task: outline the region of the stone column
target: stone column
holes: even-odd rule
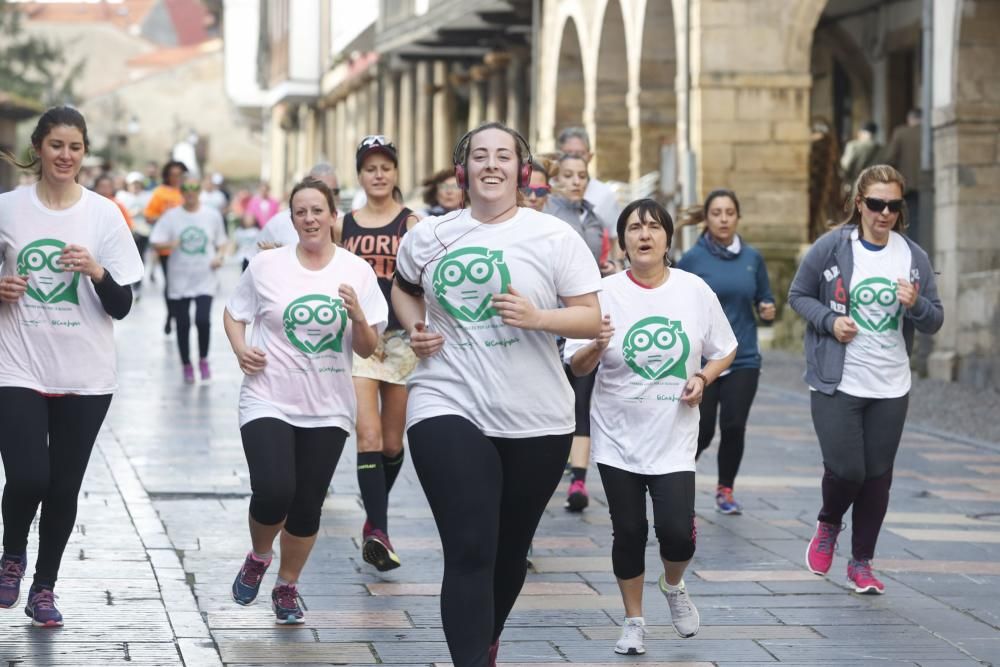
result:
[[[487,105],[486,95],[487,95],[485,83],[489,76],[489,69],[482,65],[475,65],[470,68],[469,73],[470,81],[468,129],[471,130],[481,124],[486,120]]]
[[[454,111],[454,96],[449,76],[449,64],[445,61],[435,61],[433,68],[433,84],[435,90],[433,100],[433,163],[435,169],[445,168],[451,164],[452,156],[455,140],[455,132],[453,115]]]
[[[371,134],[376,134],[382,131],[379,125],[379,86],[377,78],[372,77],[367,84],[369,91],[368,95],[369,101],[367,122],[366,123],[366,133]]]
[[[529,94],[527,88],[528,76],[525,57],[516,53],[511,56],[511,61],[506,70],[507,79],[506,84],[507,99],[506,104],[506,124],[520,132],[527,138],[529,133],[528,102]]]
[[[433,147],[433,125],[432,120],[433,106],[433,80],[432,63],[428,61],[422,61],[416,64],[415,79],[415,125],[414,148],[414,182],[418,183],[432,174],[435,168],[432,151]]]
[[[379,132],[394,139],[398,133],[398,116],[399,112],[398,93],[398,78],[395,72],[388,70],[383,73],[381,85],[382,89],[382,102],[381,125],[378,129]]]
[[[492,52],[484,56],[484,62],[489,69],[487,84],[486,120],[505,122],[507,113],[507,72],[511,59],[510,55],[505,52]]]
[[[342,98],[336,101],[335,112],[335,139],[336,150],[334,157],[334,165],[344,184],[349,185],[356,184],[355,178],[354,157],[353,150],[354,146],[347,137],[346,130],[346,101]]]
[[[416,129],[415,120],[415,83],[416,77],[413,65],[409,65],[400,73],[399,101],[398,136],[393,138],[397,143],[399,151],[399,167],[400,173],[399,186],[405,197],[409,195],[416,181],[415,166],[415,133]]]
[[[361,138],[358,121],[358,96],[355,90],[347,92],[345,103],[345,138],[348,146],[356,146]]]

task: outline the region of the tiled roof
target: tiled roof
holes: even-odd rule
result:
[[[143,21],[159,0],[121,0],[110,2],[85,3],[71,2],[30,2],[20,3],[16,6],[27,14],[31,21],[67,23],[88,22],[108,22],[122,29],[126,29]]]

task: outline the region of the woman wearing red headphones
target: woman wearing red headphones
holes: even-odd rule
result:
[[[521,135],[500,123],[487,123],[467,134],[457,145],[454,157],[457,181],[466,192],[468,208],[423,221],[404,237],[399,251],[392,297],[397,316],[410,334],[411,346],[420,360],[408,383],[407,432],[414,465],[439,528],[445,563],[441,594],[442,621],[453,662],[464,667],[495,665],[500,633],[525,579],[527,551],[539,520],[561,476],[574,432],[574,400],[558,354],[555,336],[593,338],[600,332],[601,318],[596,292],[601,288],[598,266],[583,240],[572,228],[552,216],[518,205],[518,187],[527,187],[532,173],[529,147]]]

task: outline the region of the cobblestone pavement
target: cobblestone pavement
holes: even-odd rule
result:
[[[58,591],[67,626],[59,631],[31,629],[21,609],[0,610],[0,665],[217,665],[448,664],[437,598],[442,566],[436,529],[409,462],[390,502],[390,533],[404,563],[401,568],[383,576],[362,562],[359,549],[362,514],[350,450],[342,459],[326,504],[320,539],[300,585],[308,615],[305,626],[276,628],[267,603],[238,608],[227,592],[248,546],[246,524],[249,484],[235,417],[239,372],[220,328],[222,300],[217,300],[211,357],[216,375],[211,383],[183,386],[173,338],[162,335],[163,304],[149,288],[131,316],[117,330],[122,380],[84,485],[77,528],[68,548]],[[768,384],[766,375],[751,417],[746,457],[736,490],[746,514],[735,518],[714,513],[714,447],[700,464],[698,483],[698,550],[686,581],[704,623],[695,639],[678,640],[670,625],[666,603],[656,589],[656,544],[649,543],[645,615],[650,631],[644,657],[622,657],[612,653],[623,611],[610,566],[610,524],[597,474],[591,474],[592,506],[580,516],[562,510],[565,482],[551,502],[535,540],[534,567],[502,639],[501,665],[728,665],[815,664],[956,666],[1000,663],[1000,450],[908,428],[898,457],[892,501],[875,562],[888,589],[883,597],[857,596],[842,586],[846,563],[842,548],[827,579],[806,572],[803,557],[819,503],[820,457],[810,425],[806,390]],[[229,267],[226,283],[231,285],[236,271]]]

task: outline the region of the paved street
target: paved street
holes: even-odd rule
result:
[[[222,299],[217,299],[212,358],[216,378],[209,385],[183,386],[173,338],[162,335],[163,301],[149,288],[117,333],[122,383],[95,451],[57,590],[67,626],[57,631],[32,629],[21,608],[0,611],[0,665],[292,665],[361,664],[426,665],[448,663],[436,596],[442,570],[438,535],[409,461],[390,502],[390,532],[404,566],[384,576],[362,562],[358,535],[363,521],[350,444],[335,476],[317,546],[300,585],[307,610],[305,626],[275,627],[268,603],[239,608],[229,597],[229,587],[248,547],[246,524],[249,482],[235,419],[240,374],[221,330]],[[911,428],[906,432],[897,462],[892,500],[875,562],[888,589],[883,597],[856,596],[843,588],[846,538],[828,580],[805,571],[802,559],[819,504],[820,457],[809,419],[807,390],[769,383],[766,373],[753,412],[737,495],[747,509],[742,517],[727,517],[714,513],[714,447],[699,465],[698,550],[686,583],[702,614],[702,631],[693,639],[679,640],[670,626],[666,604],[656,588],[656,544],[649,542],[645,616],[650,628],[646,656],[627,658],[612,652],[624,611],[610,567],[610,524],[596,472],[589,479],[594,503],[581,517],[562,510],[566,481],[553,499],[536,537],[532,572],[504,634],[499,656],[502,664],[670,665],[877,664],[953,667],[1000,662],[1000,446],[947,439]],[[262,590],[270,590],[276,568],[272,568]],[[232,285],[236,269],[228,266],[226,283]]]

